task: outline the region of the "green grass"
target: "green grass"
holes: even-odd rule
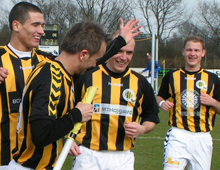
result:
[[[155,129],[151,132],[145,135],[141,136],[136,139],[135,147],[131,150],[134,152],[135,156],[135,170],[162,170],[163,168],[162,164],[163,162],[163,144],[166,133],[169,128],[168,123],[167,125],[168,119],[168,112],[162,111],[161,109],[160,114],[160,123],[156,125]],[[218,114],[216,117],[216,121],[214,129],[212,132],[213,142],[213,153],[212,166],[211,170],[219,170],[220,168],[220,163],[219,159],[220,155],[220,135],[219,128],[220,122],[220,117]],[[72,166],[73,157],[72,156],[68,156],[62,169],[65,170],[70,170]]]

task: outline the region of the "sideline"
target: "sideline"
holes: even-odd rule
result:
[[[165,140],[165,137],[137,137],[137,139],[154,139]],[[213,141],[220,141],[220,139],[213,139]]]

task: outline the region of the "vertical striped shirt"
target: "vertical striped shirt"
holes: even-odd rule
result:
[[[155,99],[154,92],[151,86],[143,76],[135,72],[130,69],[126,69],[123,73],[119,73],[117,74],[112,72],[103,64],[85,73],[81,78],[77,87],[82,87],[82,91],[77,89],[76,92],[80,91],[83,93],[76,95],[76,99],[84,96],[86,88],[90,86],[98,87],[98,90],[93,100],[94,110],[91,121],[83,124],[81,131],[77,136],[76,140],[83,145],[88,148],[95,150],[123,151],[128,150],[134,146],[135,140],[128,137],[125,133],[124,122],[138,122],[142,123],[146,121],[151,121],[157,123],[159,122],[158,113],[159,112],[157,103]]]
[[[22,93],[25,83],[31,71],[35,68],[37,64],[41,61],[47,56],[49,57],[49,54],[39,50],[33,49],[31,58],[25,58],[19,59],[19,57],[13,53],[7,45],[0,47],[0,66],[8,70],[8,74],[6,80],[0,84],[0,165],[8,165],[12,158],[12,151],[16,145],[16,134],[17,120],[19,109],[19,105],[21,101]]]
[[[158,95],[165,99],[170,98],[170,101],[174,103],[174,107],[170,111],[169,125],[183,129],[193,132],[208,132],[213,130],[214,123],[216,114],[216,111],[212,107],[201,104],[200,99],[200,94],[203,93],[209,94],[210,96],[220,102],[220,82],[218,78],[215,74],[208,71],[202,69],[197,72],[188,72],[184,69],[176,69],[178,70],[171,71],[165,76],[162,82]]]

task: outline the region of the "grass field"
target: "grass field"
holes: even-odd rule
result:
[[[160,113],[160,123],[156,125],[155,129],[151,132],[148,134],[141,136],[136,139],[135,148],[132,149],[135,155],[135,170],[162,170],[163,168],[162,164],[163,160],[163,144],[166,133],[169,128],[168,123],[167,125],[168,117],[168,112],[165,112],[161,110]],[[220,163],[219,159],[220,155],[220,121],[220,115],[216,115],[216,121],[214,129],[212,132],[213,142],[213,153],[212,166],[211,170],[219,170],[220,168]],[[72,165],[73,158],[74,157],[68,156],[62,169],[63,170],[70,170]]]

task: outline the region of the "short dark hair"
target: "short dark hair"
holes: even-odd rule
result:
[[[83,21],[74,25],[67,33],[62,42],[61,47],[61,51],[65,51],[71,54],[75,54],[78,52],[82,51],[83,49],[87,49],[89,52],[90,56],[94,55],[95,54],[100,50],[102,42],[106,42],[106,35],[104,31],[101,27],[101,26],[91,21]]]
[[[202,48],[205,49],[205,41],[201,38],[203,37],[192,35],[190,35],[186,37],[183,44],[183,48],[185,48],[187,42],[191,41],[196,42],[200,42],[202,44]]]
[[[11,31],[13,30],[12,27],[12,22],[15,20],[19,21],[22,24],[26,23],[25,22],[29,17],[29,12],[38,12],[43,14],[43,13],[39,7],[33,4],[28,2],[23,1],[21,2],[20,2],[14,5],[14,6],[11,10],[9,16],[9,24]]]

